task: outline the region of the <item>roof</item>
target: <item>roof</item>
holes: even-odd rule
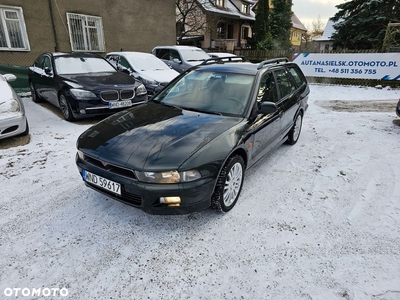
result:
[[[210,13],[222,15],[225,17],[229,18],[246,20],[255,21],[255,14],[251,9],[249,10],[250,14],[245,14],[241,13],[239,8],[234,5],[232,1],[228,0],[227,3],[227,7],[225,8],[221,8],[214,5],[211,1],[207,0],[197,0],[204,10]],[[250,1],[245,1],[248,2]]]
[[[293,12],[292,17],[292,26],[295,28],[306,32],[307,30],[307,29],[301,22],[295,14]]]
[[[329,19],[326,25],[322,36],[316,39],[315,40],[315,41],[320,42],[326,41],[330,41],[332,40],[331,37],[336,31],[333,26],[338,23],[333,21],[330,19]]]

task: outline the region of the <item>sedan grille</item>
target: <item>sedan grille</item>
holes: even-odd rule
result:
[[[115,101],[119,99],[119,96],[118,91],[102,91],[100,94],[101,99],[105,101]]]
[[[128,100],[133,99],[135,95],[135,91],[131,89],[126,89],[128,90],[121,90],[120,94],[121,98],[121,100]]]
[[[84,161],[89,164],[93,165],[100,169],[105,170],[114,174],[125,177],[131,179],[137,180],[137,179],[133,171],[129,169],[121,167],[101,161],[97,159],[95,159],[89,156],[85,155]]]

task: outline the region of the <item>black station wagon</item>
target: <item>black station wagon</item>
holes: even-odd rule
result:
[[[225,213],[233,208],[237,201],[242,188],[245,171],[273,149],[285,142],[295,144],[299,137],[308,100],[309,88],[306,79],[297,65],[284,58],[265,61],[259,64],[244,62],[222,62],[218,59],[211,59],[181,74],[148,102],[115,114],[88,129],[78,138],[76,164],[86,185],[115,199],[154,214],[173,214],[188,213],[212,207]]]

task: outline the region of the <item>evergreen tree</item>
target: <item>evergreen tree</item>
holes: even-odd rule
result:
[[[351,0],[336,6],[339,10],[332,19],[332,20],[338,23],[334,27],[336,31],[332,36],[334,42],[333,46],[348,49],[381,49],[385,36],[388,23],[393,22],[400,22],[400,0]]]
[[[255,35],[254,38],[255,39],[254,43],[258,49],[270,49],[272,46],[272,38],[270,33],[269,24],[269,0],[259,0],[258,2],[257,11],[255,19],[254,30]]]
[[[291,34],[292,22],[292,9],[291,11],[292,4],[292,0],[272,0],[273,8],[270,15],[270,23],[271,33],[275,43],[275,47],[281,49],[290,49],[291,45],[290,38]]]

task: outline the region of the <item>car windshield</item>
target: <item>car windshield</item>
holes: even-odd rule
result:
[[[250,75],[216,72],[196,70],[192,70],[183,77],[173,83],[156,96],[153,100],[163,104],[178,107],[184,109],[215,114],[237,116],[242,116],[248,103],[251,90],[254,80],[254,76]]]
[[[181,51],[180,51],[183,57],[186,61],[203,61],[210,58],[210,56],[202,50],[200,49],[195,49],[189,48],[191,49],[181,49]]]
[[[170,69],[164,62],[153,56],[149,55],[150,56],[128,56],[127,58],[128,60],[135,70],[147,71],[160,70],[168,70]]]
[[[69,57],[61,56],[59,57],[55,57],[55,68],[58,74],[62,75],[71,74],[99,73],[104,72],[117,72],[108,62],[101,58],[91,57]]]

